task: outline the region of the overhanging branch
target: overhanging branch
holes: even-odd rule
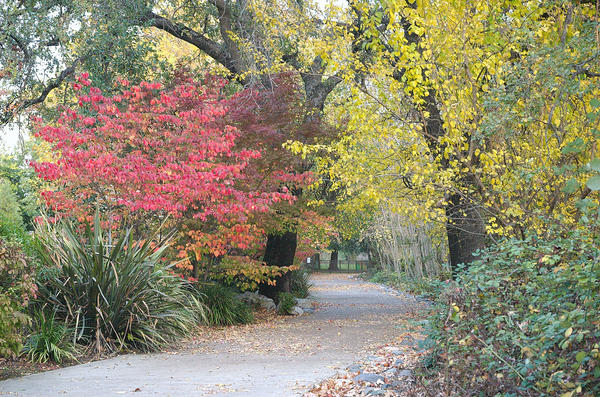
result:
[[[175,22],[154,13],[150,11],[143,16],[141,22],[166,32],[194,46],[205,53],[226,68],[233,74],[237,74],[240,72],[235,65],[223,47],[223,46],[200,33],[199,33],[183,24]]]
[[[61,71],[61,73],[55,78],[50,80],[43,88],[40,94],[36,97],[25,100],[9,109],[4,109],[0,117],[0,125],[4,125],[12,121],[15,115],[28,108],[43,102],[52,91],[60,86],[62,82],[74,73],[77,65],[83,60],[83,56],[75,60],[70,66]]]

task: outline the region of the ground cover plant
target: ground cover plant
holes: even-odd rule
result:
[[[34,316],[34,320],[31,328],[33,332],[28,338],[23,350],[29,360],[36,363],[45,363],[49,361],[60,363],[66,360],[74,360],[77,354],[77,350],[74,341],[76,337],[74,330],[68,328],[64,323],[57,319],[55,313],[45,313],[41,310]]]
[[[278,297],[278,301],[277,310],[279,314],[285,315],[289,315],[293,314],[293,309],[296,304],[296,299],[293,294],[284,292],[280,292]]]

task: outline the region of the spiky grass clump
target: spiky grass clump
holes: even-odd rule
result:
[[[290,277],[290,290],[293,295],[297,298],[303,299],[308,297],[310,293],[310,288],[312,287],[312,283],[310,281],[310,273],[305,270],[299,269],[291,272]]]
[[[223,325],[246,324],[252,322],[254,317],[250,308],[247,304],[236,299],[235,292],[231,289],[219,284],[205,284],[199,286],[199,290],[202,295],[202,300],[207,308],[206,324],[211,325]]]
[[[192,332],[204,316],[204,307],[194,294],[190,294],[185,281],[173,274],[170,266],[162,264],[161,259],[169,244],[170,236],[160,239],[157,232],[145,239],[133,239],[132,228],[125,228],[120,234],[120,238],[115,241],[102,228],[100,217],[96,214],[93,224],[88,224],[81,230],[80,225],[63,220],[56,224],[45,222],[38,227],[37,234],[42,262],[47,269],[38,280],[39,300],[55,309],[57,317],[73,326],[79,342],[91,343],[94,351],[116,351],[127,347],[143,351],[155,351]]]
[[[54,313],[47,314],[40,310],[35,316],[33,327],[36,331],[30,335],[24,348],[24,351],[32,362],[44,363],[50,360],[59,363],[65,360],[74,360],[76,352],[75,344],[68,337],[73,334],[73,330],[69,330],[64,324],[57,320]]]

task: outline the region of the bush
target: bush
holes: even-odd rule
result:
[[[377,283],[388,284],[393,285],[397,285],[399,280],[399,276],[396,272],[384,270],[381,270],[374,273],[369,279],[370,282]]]
[[[290,289],[292,294],[297,298],[303,299],[308,297],[310,293],[310,288],[312,287],[312,283],[310,283],[310,272],[300,269],[299,270],[290,271]]]
[[[33,276],[33,267],[17,242],[9,242],[0,237],[0,357],[14,357],[21,351],[23,338],[22,329],[30,323],[30,318],[24,312],[30,299],[35,296],[36,288]]]
[[[37,234],[40,241],[40,257],[46,269],[41,273],[38,281],[40,301],[54,308],[58,318],[71,324],[77,333],[79,342],[93,342],[93,348],[97,351],[108,349],[112,351],[130,347],[145,351],[157,350],[181,336],[189,334],[203,317],[203,306],[186,287],[187,282],[175,275],[170,267],[162,264],[161,259],[168,245],[168,240],[156,240],[157,233],[144,240],[133,240],[131,228],[126,228],[118,240],[112,241],[102,230],[98,214],[96,214],[93,225],[88,224],[80,232],[75,224],[63,220],[55,225],[45,222],[38,227]]]
[[[469,390],[471,395],[576,395],[593,396],[600,395],[600,251],[597,242],[577,233],[545,242],[530,237],[525,240],[508,240],[483,253],[481,257],[460,274],[458,285],[446,290],[443,301],[444,309],[438,314],[434,337],[449,368],[452,380],[460,390]]]
[[[218,284],[205,284],[198,287],[204,304],[207,308],[205,324],[210,325],[223,325],[246,324],[252,322],[254,319],[251,309],[243,302],[236,299],[234,290]]]
[[[29,337],[24,349],[29,359],[33,362],[44,363],[50,360],[60,364],[64,360],[75,360],[75,345],[68,339],[73,330],[69,330],[64,324],[56,320],[54,313],[48,315],[42,311],[38,311],[33,327],[36,331]]]
[[[296,298],[290,293],[284,292],[280,292],[278,296],[279,300],[279,303],[277,307],[278,313],[284,315],[289,315],[293,314],[293,309],[296,304]]]
[[[35,251],[33,248],[33,240],[27,231],[21,215],[21,210],[19,201],[14,191],[13,187],[9,181],[0,177],[0,237],[7,241],[18,244],[27,257],[28,264],[34,259]]]
[[[422,296],[428,299],[436,299],[440,294],[446,284],[446,283],[440,279],[449,278],[449,274],[444,273],[440,273],[438,278],[418,278],[410,277],[403,273],[399,273],[392,271],[378,271],[372,275],[368,280],[372,282],[386,284],[391,286],[400,290],[406,291],[412,294]]]
[[[0,236],[7,237],[16,234],[20,234],[24,229],[22,217],[20,211],[18,200],[9,181],[2,178],[0,178],[0,197],[3,197],[0,201]]]

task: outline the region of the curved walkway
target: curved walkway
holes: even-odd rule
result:
[[[398,324],[415,313],[420,305],[409,295],[393,293],[382,287],[350,278],[346,275],[317,274],[312,277],[312,294],[317,310],[312,314],[305,314],[294,318],[278,317],[270,321],[244,326],[219,329],[205,329],[203,335],[193,341],[185,348],[177,351],[146,355],[131,354],[0,382],[0,395],[29,396],[117,396],[121,395],[144,396],[300,396],[314,383],[331,375],[384,344],[391,342],[404,331]]]

